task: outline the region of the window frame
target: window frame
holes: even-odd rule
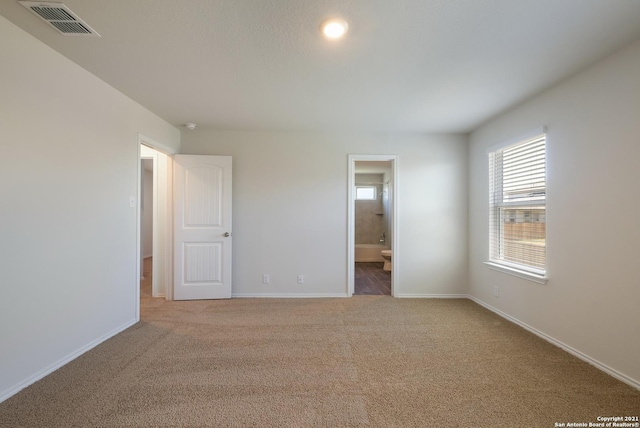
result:
[[[547,236],[546,229],[546,199],[548,185],[546,167],[548,159],[547,150],[549,140],[546,129],[542,127],[530,131],[501,144],[490,147],[487,151],[489,169],[488,173],[489,195],[489,217],[488,221],[489,231],[488,236],[489,240],[487,260],[484,264],[491,269],[533,281],[544,285],[548,279],[548,263],[546,251]],[[494,169],[494,157],[498,154],[513,148],[540,140],[544,137],[544,199],[530,200],[525,200],[521,202],[504,201],[502,170],[497,173]],[[544,207],[544,219],[545,225],[544,238],[545,244],[544,269],[531,265],[516,263],[506,260],[496,253],[496,245],[502,244],[504,226],[501,221],[503,217],[500,211],[506,208],[519,208],[523,211],[531,211],[535,207]],[[517,223],[518,215],[513,216],[515,209],[513,213],[509,213],[509,218],[514,217],[513,221]],[[540,213],[536,213],[537,223],[540,223]],[[501,183],[494,182],[498,176]],[[530,221],[532,218],[534,213],[530,213]],[[496,231],[496,227],[500,227],[500,231]],[[523,212],[522,217],[526,217]]]

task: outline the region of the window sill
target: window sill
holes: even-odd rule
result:
[[[541,284],[546,284],[548,279],[546,276],[533,273],[500,264],[493,262],[484,262],[487,267],[493,270],[519,277],[528,280]]]

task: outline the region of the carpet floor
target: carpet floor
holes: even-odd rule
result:
[[[142,296],[142,321],[0,404],[0,427],[459,427],[554,427],[556,423],[597,422],[597,416],[640,416],[640,392],[585,363],[468,300],[418,299],[396,299],[386,296],[358,296],[340,299],[237,299],[217,301],[169,302]]]

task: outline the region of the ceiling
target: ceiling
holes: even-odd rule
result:
[[[66,0],[62,1],[102,37],[71,37],[61,35],[14,0],[0,0],[1,15],[177,127],[189,121],[198,124],[198,129],[239,130],[426,132],[469,132],[485,121],[620,48],[640,38],[640,0],[172,0]],[[347,37],[339,42],[324,40],[317,29],[323,19],[336,16],[344,18],[350,25]]]

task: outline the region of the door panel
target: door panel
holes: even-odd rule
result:
[[[174,219],[175,223],[174,238],[174,300],[181,300],[231,298],[232,213],[231,208],[231,196],[232,158],[228,156],[211,156],[178,155],[174,157]]]

